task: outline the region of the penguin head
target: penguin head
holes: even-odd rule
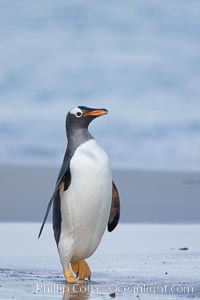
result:
[[[68,113],[66,119],[66,128],[67,132],[71,129],[77,129],[84,128],[88,128],[89,125],[91,121],[100,116],[106,115],[109,112],[105,109],[100,109],[90,108],[83,106],[79,106],[72,108]]]

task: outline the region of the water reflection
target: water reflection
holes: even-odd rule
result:
[[[72,300],[88,299],[90,298],[91,288],[91,283],[83,285],[77,284],[66,284],[65,287],[64,291],[63,300]]]

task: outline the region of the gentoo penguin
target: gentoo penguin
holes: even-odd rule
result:
[[[43,223],[40,230],[39,238],[41,234],[50,209],[53,202],[53,225],[54,235],[58,250],[65,278],[68,283],[84,283],[85,278],[91,279],[91,271],[85,259],[92,255],[97,248],[99,244],[107,226],[110,233],[117,225],[120,217],[120,201],[118,192],[116,186],[112,180],[111,170],[108,157],[104,150],[100,147],[88,130],[89,123],[97,117],[105,115],[108,111],[105,109],[95,109],[82,106],[78,106],[70,110],[66,118],[66,130],[68,141],[67,148],[54,191],[47,208]],[[73,274],[74,271],[76,278]]]

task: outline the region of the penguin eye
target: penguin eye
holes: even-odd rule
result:
[[[76,113],[76,115],[79,119],[82,115],[82,114],[80,111]]]

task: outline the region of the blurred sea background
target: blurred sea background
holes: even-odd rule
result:
[[[158,288],[158,293],[141,293],[142,299],[194,299],[200,299],[200,243],[199,239],[200,179],[200,0],[194,0],[56,0],[0,0],[0,234],[1,238],[0,257],[0,299],[14,299],[52,299],[105,299],[113,296],[107,288],[114,282],[121,290],[113,295],[123,299],[140,297],[139,293],[129,293],[129,288],[142,286]],[[93,257],[89,259],[93,274],[91,285],[101,293],[84,295],[57,295],[36,293],[36,284],[49,286],[62,283],[63,279],[51,224],[46,224],[43,235],[38,242],[37,237],[48,203],[53,191],[66,146],[65,121],[67,111],[78,105],[109,109],[109,115],[93,121],[89,130],[109,154],[113,170],[113,178],[119,190],[121,205],[120,224],[112,234],[106,233],[100,247]],[[177,292],[161,293],[164,286],[177,287]],[[183,286],[194,287],[193,293],[178,293]]]
[[[54,1],[50,0],[18,1],[0,1],[0,163],[4,164],[60,166],[66,145],[65,130],[65,116],[72,106],[83,105],[100,108],[105,106],[109,111],[109,115],[94,122],[91,126],[91,132],[109,154],[113,167],[123,169],[196,170],[200,170],[200,2],[196,0],[171,0],[167,1],[153,0],[98,1],[84,0],[68,1],[64,0]]]

